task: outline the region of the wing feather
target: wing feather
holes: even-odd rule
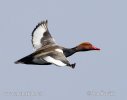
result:
[[[62,52],[56,51],[50,53],[42,59],[44,59],[44,60],[50,63],[54,64],[58,66],[66,66],[70,65],[70,63]]]
[[[48,30],[48,24],[47,20],[45,21],[43,21],[39,23],[33,31],[32,34],[32,43],[34,48],[37,49],[41,48],[43,46],[47,45],[51,44],[49,45],[54,44],[55,44],[55,42]]]

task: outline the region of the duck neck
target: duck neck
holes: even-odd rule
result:
[[[77,47],[72,47],[74,48],[64,48],[63,51],[65,56],[68,57],[72,55],[77,52],[78,52],[78,51]]]

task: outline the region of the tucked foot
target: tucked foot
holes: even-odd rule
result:
[[[72,64],[71,65],[71,66],[74,70],[76,63]]]
[[[66,65],[74,69],[76,64],[76,63],[72,64],[70,64]]]

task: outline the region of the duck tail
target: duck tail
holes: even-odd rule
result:
[[[16,64],[21,64],[19,63],[24,64],[31,64],[33,59],[34,58],[30,55],[27,56],[22,58],[14,62]]]
[[[19,60],[17,61],[13,62],[16,64],[23,63]]]

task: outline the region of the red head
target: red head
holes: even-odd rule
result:
[[[88,42],[83,42],[85,43],[81,43],[81,44],[77,46],[77,50],[80,51],[84,51],[95,50],[99,50],[101,49],[94,46],[90,43]]]

